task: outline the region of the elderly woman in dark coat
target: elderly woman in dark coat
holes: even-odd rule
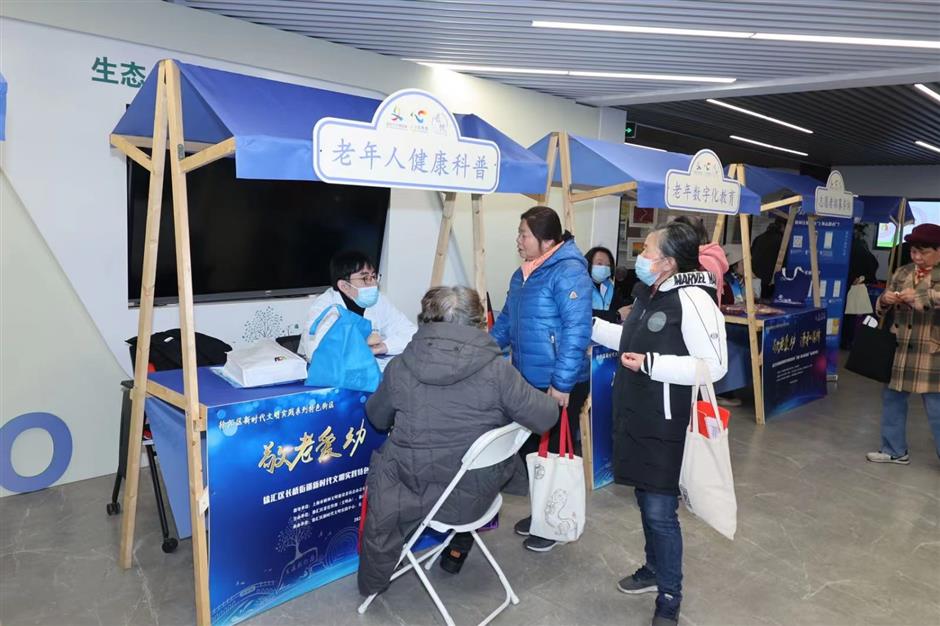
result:
[[[462,287],[436,287],[427,292],[422,301],[419,330],[400,357],[388,364],[382,383],[365,407],[369,420],[379,430],[391,430],[389,438],[372,456],[368,481],[368,508],[362,536],[358,585],[363,596],[383,591],[387,587],[405,542],[443,492],[460,467],[462,456],[480,435],[514,421],[539,434],[550,429],[558,419],[557,401],[528,384],[510,362],[502,357],[499,347],[484,329],[484,310],[476,291]],[[436,517],[446,523],[466,523],[483,515],[497,493],[522,469],[518,455],[500,464],[465,474]],[[466,557],[466,549],[461,549],[461,560]]]

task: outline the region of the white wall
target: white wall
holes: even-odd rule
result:
[[[136,312],[126,306],[126,218],[123,156],[107,146],[107,135],[136,91],[130,88],[91,82],[91,66],[97,56],[136,62],[150,69],[158,59],[170,56],[195,63],[314,86],[378,97],[404,87],[419,87],[436,93],[455,112],[475,112],[526,146],[554,129],[598,137],[600,111],[561,99],[303,37],[162,2],[124,3],[119,10],[101,10],[101,4],[76,2],[6,2],[0,5],[0,69],[9,81],[7,139],[0,162],[4,173],[4,241],[29,242],[30,230],[44,245],[18,246],[15,268],[5,261],[2,302],[4,359],[11,351],[11,336],[31,337],[37,361],[28,368],[4,367],[2,373],[3,404],[0,425],[23,412],[59,405],[73,433],[93,422],[94,443],[76,438],[76,455],[65,481],[114,472],[119,381],[130,366],[123,340],[136,334]],[[392,196],[383,265],[388,295],[410,316],[417,312],[419,298],[428,282],[441,205],[436,193],[395,191]],[[204,304],[196,307],[197,329],[237,344],[257,334],[256,319],[272,319],[263,332],[276,334],[296,330],[306,307],[305,298],[244,303]],[[501,306],[509,276],[517,265],[514,240],[518,216],[532,202],[521,196],[486,197],[487,275],[495,306]],[[96,331],[73,347],[81,352],[82,384],[72,388],[54,387],[39,394],[33,385],[37,372],[53,368],[63,345],[51,322],[42,316],[11,316],[50,297],[58,303],[48,309],[92,324]],[[464,282],[472,262],[469,202],[459,207],[445,281]],[[49,451],[17,442],[14,464],[24,474],[32,461],[40,471]],[[586,247],[596,227],[591,202],[576,211],[576,234]],[[176,307],[162,307],[155,315],[156,330],[178,326]],[[7,218],[16,196],[24,219]],[[19,281],[7,282],[7,271],[15,272]],[[24,266],[41,275],[19,273]],[[16,331],[5,322],[16,318]]]
[[[842,173],[846,188],[859,195],[873,195],[902,196],[910,198],[940,198],[940,165],[927,165],[923,166],[833,166]]]

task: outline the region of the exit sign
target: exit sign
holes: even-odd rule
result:
[[[624,138],[625,141],[629,141],[635,139],[638,130],[636,122],[631,122],[627,121],[625,125]]]

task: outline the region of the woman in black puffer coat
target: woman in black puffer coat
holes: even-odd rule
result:
[[[615,481],[634,487],[644,529],[646,562],[638,571],[618,582],[619,591],[630,594],[658,591],[653,626],[677,625],[681,597],[682,567],[682,538],[678,518],[678,482],[690,412],[692,387],[696,382],[697,362],[705,362],[712,382],[722,379],[727,369],[727,349],[724,319],[715,301],[716,277],[699,269],[699,234],[689,224],[674,222],[652,232],[646,239],[645,248],[636,265],[637,277],[643,282],[636,287],[633,308],[622,327],[596,319],[592,338],[598,343],[620,351],[622,365],[615,376],[613,392],[613,460]]]

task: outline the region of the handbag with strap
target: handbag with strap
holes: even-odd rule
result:
[[[874,318],[869,316],[856,331],[850,353],[845,368],[850,371],[870,379],[884,383],[890,383],[897,344],[897,340],[895,335],[885,327],[886,317],[882,319],[880,324],[875,326],[870,325]]]
[[[807,272],[801,267],[796,267],[789,277],[785,269],[776,274],[774,280],[774,296],[772,302],[775,306],[792,307],[804,307],[809,296],[812,283],[811,274]]]
[[[697,423],[699,395],[707,389],[713,417],[723,415],[716,403],[716,396],[706,366],[702,361],[698,361],[696,371],[696,383],[692,389],[692,401],[679,480],[679,489],[687,509],[727,538],[733,540],[736,530],[737,507],[730,455],[728,430],[724,420],[712,417],[705,435],[700,431]]]
[[[561,418],[558,454],[548,453],[549,431],[542,435],[538,452],[527,455],[526,460],[529,476],[530,498],[532,509],[530,533],[534,536],[562,542],[576,541],[584,531],[586,512],[586,490],[582,458],[575,455],[569,425],[567,408],[563,408]]]

